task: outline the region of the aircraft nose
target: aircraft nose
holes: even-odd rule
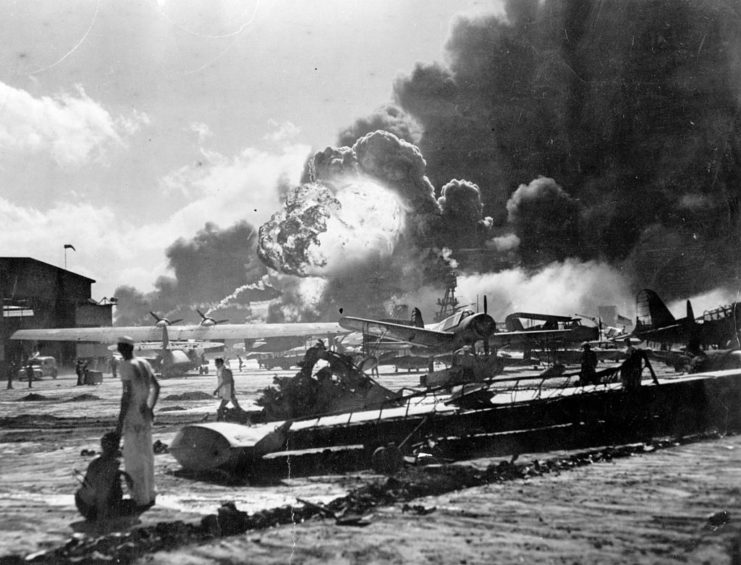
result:
[[[496,330],[496,324],[493,318],[487,314],[478,314],[476,318],[473,321],[473,330],[481,339],[488,339]]]

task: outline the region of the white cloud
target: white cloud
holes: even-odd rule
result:
[[[206,140],[213,135],[213,133],[207,124],[199,122],[194,122],[189,125],[189,131],[196,133],[198,137],[198,141],[199,145],[203,144]]]
[[[264,140],[280,143],[284,143],[296,139],[300,133],[300,128],[290,121],[280,122],[272,119],[268,122],[273,131],[272,131],[264,136]]]
[[[191,227],[193,233],[202,227],[206,221],[212,221],[223,228],[244,218],[254,225],[264,224],[280,207],[280,199],[277,187],[282,181],[292,186],[299,182],[304,162],[310,151],[308,146],[295,145],[284,148],[281,153],[272,153],[249,148],[232,157],[227,157],[216,152],[202,150],[202,160],[174,171],[161,181],[162,190],[183,194],[192,201],[173,215],[169,223]]]
[[[43,153],[48,153],[60,167],[79,167],[92,160],[101,159],[111,145],[125,146],[126,137],[136,132],[141,126],[149,123],[148,115],[134,111],[130,116],[114,117],[98,103],[89,98],[80,86],[77,90],[77,95],[63,94],[53,97],[34,98],[26,91],[12,87],[0,82],[0,150],[7,156]]]
[[[97,206],[87,202],[59,203],[43,211],[35,208],[20,206],[0,197],[0,255],[27,256],[59,266],[64,266],[64,243],[75,245],[76,251],[67,251],[68,269],[98,281],[93,288],[94,297],[111,296],[118,285],[131,285],[145,292],[151,290],[157,277],[167,273],[165,249],[180,237],[190,239],[210,220],[224,229],[243,219],[258,227],[280,208],[278,184],[282,181],[297,185],[309,147],[293,145],[277,155],[247,148],[232,159],[212,152],[204,154],[205,164],[200,167],[186,167],[171,174],[163,182],[174,184],[183,183],[195,196],[186,206],[175,211],[165,220],[142,225],[132,223],[137,214],[120,213],[107,206]]]

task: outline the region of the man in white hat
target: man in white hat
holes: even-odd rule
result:
[[[133,480],[132,497],[140,508],[149,508],[155,503],[154,476],[154,454],[152,440],[153,409],[159,397],[160,387],[151,367],[145,359],[133,357],[134,340],[127,336],[118,338],[118,350],[122,357],[118,367],[118,371],[123,385],[120,413],[116,430],[123,438],[123,457],[125,470]]]

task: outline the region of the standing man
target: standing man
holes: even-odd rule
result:
[[[77,381],[76,386],[81,386],[86,383],[84,383],[84,363],[82,359],[78,358],[75,366],[75,370],[77,377]]]
[[[26,375],[28,382],[28,388],[32,388],[32,384],[34,373],[33,366],[30,361],[30,359],[27,359],[25,369]]]
[[[581,359],[581,378],[580,378],[582,386],[588,384],[599,384],[599,380],[596,374],[596,369],[598,360],[595,352],[591,350],[590,344],[585,342],[583,345],[583,351]]]
[[[223,420],[225,415],[226,406],[231,402],[237,410],[242,410],[236,398],[236,394],[234,388],[234,381],[231,369],[225,366],[223,358],[216,358],[215,362],[217,378],[217,387],[214,391],[213,395],[222,399],[217,410],[217,421]]]
[[[132,338],[125,336],[118,339],[118,351],[122,357],[117,369],[123,385],[120,412],[116,432],[123,436],[123,450],[124,468],[133,481],[132,497],[139,508],[144,510],[152,506],[155,502],[154,473],[154,455],[152,439],[153,409],[159,397],[160,386],[148,361],[133,356],[134,342]]]
[[[17,366],[14,360],[12,360],[8,363],[7,372],[8,370],[7,378],[8,376],[7,385],[7,389],[13,389],[13,384],[12,386],[13,379],[17,370]]]

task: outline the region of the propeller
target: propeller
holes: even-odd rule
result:
[[[165,325],[170,325],[175,324],[182,321],[182,319],[170,320],[166,319],[168,318],[163,318],[159,316],[155,313],[151,311],[150,312],[150,313],[155,320],[159,323],[160,322],[164,322]]]
[[[207,316],[198,309],[196,309],[196,311],[201,317],[203,322],[204,321],[209,321],[213,323],[214,325],[228,322],[230,320],[226,319],[220,320],[216,320],[211,317]]]
[[[490,352],[489,340],[488,337],[484,340],[484,352],[487,357],[489,356]],[[488,306],[487,297],[485,294],[483,298],[484,314],[488,314]]]
[[[479,310],[479,297],[477,294],[476,301],[476,313],[474,327],[479,336],[483,336],[484,348],[484,353],[488,356],[490,352],[489,338],[496,330],[495,322],[488,315],[488,305],[487,296],[483,294],[483,318],[481,317],[481,313]],[[489,319],[485,321],[486,317]]]

